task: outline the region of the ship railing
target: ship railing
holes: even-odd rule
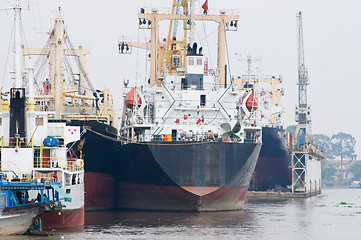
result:
[[[309,149],[307,145],[294,145],[292,149],[295,151],[304,152],[308,151]]]
[[[34,143],[33,142],[33,138],[31,137],[1,137],[1,148],[32,148]]]
[[[219,141],[226,142],[239,142],[239,138],[227,139],[221,139],[218,135],[216,136],[212,136],[202,135],[192,136],[188,137],[179,135],[175,136],[171,134],[161,134],[157,135],[150,135],[149,137],[141,136],[134,137],[133,139],[122,136],[121,140],[125,142],[145,142],[148,140],[146,139],[156,142],[188,142],[186,141],[193,142],[211,142],[211,141],[215,142]],[[260,143],[258,142],[262,141],[257,138],[246,138],[245,140],[244,138],[244,143],[254,144],[256,143]]]
[[[48,104],[44,101],[36,101],[34,106],[34,110],[37,111],[49,111],[52,109],[49,109]],[[54,110],[53,108],[52,110]]]
[[[62,178],[61,173],[55,170],[55,171],[52,172],[48,171],[47,172],[35,171],[33,173],[33,178],[32,176],[33,181],[46,183],[47,182],[57,182],[62,183]]]
[[[216,15],[214,16],[222,15],[224,13],[223,15],[229,16],[238,16],[239,14],[239,10],[237,9],[208,9],[207,14],[208,15]],[[139,14],[152,14],[156,9],[157,13],[158,14],[165,14],[169,15],[172,14],[172,8],[156,8],[144,7],[140,7],[138,11]],[[195,14],[198,15],[205,15],[203,9],[200,9],[196,8],[195,10]],[[180,13],[182,15],[188,15],[188,14],[184,8],[181,8]]]
[[[203,82],[202,86],[193,85],[195,86],[195,88],[191,85],[193,84],[185,84],[183,83],[179,80],[175,79],[171,79],[171,80],[166,81],[162,84],[164,85],[171,90],[177,89],[186,90],[192,90],[190,89],[197,90],[219,90],[220,86],[219,82]],[[213,75],[211,72],[207,75]],[[173,81],[171,82],[168,81]]]
[[[52,171],[41,171],[37,170],[33,171],[33,181],[48,183],[55,182],[62,184],[63,186],[67,186],[79,184],[84,183],[84,179],[83,177],[84,175],[80,173],[68,173],[62,174],[62,172],[61,171],[56,169],[52,169]]]
[[[258,138],[246,138],[245,140],[244,138],[244,143],[253,143],[251,144],[258,143],[259,142]]]
[[[182,99],[180,100],[176,99],[173,108],[174,108],[187,111],[188,110],[197,110],[201,109],[206,110],[219,110],[220,105],[218,101],[214,100],[209,100],[207,99],[204,103],[200,104],[200,100],[199,99],[189,100]],[[234,101],[222,101],[222,104],[225,105],[230,104],[234,104]],[[159,100],[158,103],[169,103],[169,101],[167,100]],[[217,119],[225,119],[221,117]],[[169,118],[171,117],[166,117]]]
[[[316,148],[316,146],[311,145],[310,150],[315,154],[323,158],[326,158],[326,154]]]
[[[45,170],[50,169],[60,169],[70,171],[80,171],[84,170],[84,164],[83,159],[73,158],[64,159],[57,157],[39,156],[41,157],[34,157],[34,160],[33,165],[34,169],[41,169]]]
[[[1,161],[0,159],[0,172],[3,173],[7,175],[6,180],[8,181],[12,180],[11,181],[17,182],[30,181],[31,179],[31,175],[29,174],[24,174],[15,162],[11,161]]]
[[[154,135],[153,137],[153,141],[160,142],[170,142],[183,141],[181,142],[187,141],[206,142],[213,141],[232,142],[237,142],[240,140],[237,138],[226,139],[222,140],[217,134],[210,135],[204,134],[206,135],[200,135],[188,137],[183,136],[182,138],[180,135],[175,136],[171,134],[163,134],[159,135]],[[248,138],[243,140],[246,143],[258,143],[258,138]]]

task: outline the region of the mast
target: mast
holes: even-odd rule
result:
[[[157,8],[150,11],[145,8],[140,8],[138,15],[140,29],[151,29],[151,41],[142,43],[137,42],[121,41],[118,44],[120,54],[127,54],[131,53],[130,47],[138,47],[148,49],[151,51],[150,68],[150,86],[154,86],[158,79],[158,71],[162,68],[163,61],[168,69],[174,69],[174,74],[178,74],[176,69],[185,66],[185,61],[186,52],[183,48],[183,41],[172,41],[168,38],[168,43],[171,42],[176,44],[183,52],[183,62],[176,66],[170,60],[164,62],[161,56],[159,48],[158,23],[164,20],[185,20],[186,26],[189,30],[188,43],[190,47],[193,47],[195,30],[195,21],[210,21],[218,23],[218,42],[217,65],[220,69],[220,88],[225,88],[225,82],[226,68],[225,64],[226,60],[226,31],[237,31],[239,18],[237,10],[220,10],[219,13],[209,14],[195,14],[194,0],[182,0],[182,4],[176,1],[173,4],[173,8],[183,6],[183,14],[174,14],[174,9],[169,13],[158,12]],[[172,51],[168,45],[164,51]],[[166,53],[168,59],[173,54]],[[169,31],[169,37],[171,37],[171,33]],[[186,30],[184,34],[188,34]],[[191,7],[193,9],[187,9]]]
[[[21,23],[21,12],[20,1],[18,0],[14,8],[14,16],[15,26],[14,33],[15,55],[15,87],[10,89],[10,105],[9,112],[10,116],[9,129],[9,138],[26,137],[25,115],[26,99],[25,90],[22,86],[22,72],[21,41],[21,29],[20,31]],[[12,145],[14,144],[14,140],[12,139],[10,144]]]
[[[33,102],[34,100],[34,86],[35,82],[34,75],[34,68],[32,66],[31,62],[31,58],[29,58],[28,67],[27,65],[28,81],[28,97],[29,101]]]
[[[64,77],[64,36],[64,20],[61,11],[60,6],[59,8],[53,31],[54,37],[51,43],[51,51],[55,55],[49,54],[54,58],[50,60],[51,64],[50,69],[50,83],[52,83],[54,87],[52,90],[54,97],[54,109],[56,113],[63,113],[63,96],[62,98],[64,87],[63,81]]]
[[[18,0],[14,8],[14,12],[15,12],[14,16],[15,26],[14,34],[15,52],[15,88],[21,88],[22,86],[22,80],[21,59],[21,29],[20,31],[21,23],[21,10],[20,3]]]
[[[192,46],[195,41],[195,36],[194,38],[195,30],[195,0],[190,0],[190,28],[189,41],[189,45]]]

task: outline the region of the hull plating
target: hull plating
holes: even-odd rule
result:
[[[80,207],[82,208],[76,209],[67,210],[48,212],[42,212],[37,216],[41,219],[43,232],[44,231],[50,231],[54,229],[61,229],[75,227],[83,226],[84,224],[84,207]]]
[[[24,234],[27,230],[28,229],[37,213],[31,213],[29,214],[24,214],[5,216],[0,216],[0,236],[3,235],[7,235]]]
[[[250,189],[256,191],[262,191],[274,189],[276,185],[280,185],[285,186],[291,184],[291,153],[288,149],[284,137],[283,139],[284,130],[279,128],[263,127],[262,129],[263,145],[259,157],[250,186]]]
[[[114,195],[115,183],[115,172],[117,156],[117,151],[119,144],[115,141],[117,133],[117,131],[114,127],[95,121],[82,121],[72,120],[69,124],[73,126],[81,126],[84,133],[81,138],[85,140],[83,151],[85,176],[84,177],[85,199],[85,211],[108,210],[113,209],[115,199]]]
[[[18,234],[22,234],[26,232],[26,231],[30,226],[32,222],[34,217],[39,213],[42,208],[46,206],[48,207],[50,203],[44,202],[42,203],[38,203],[26,205],[22,205],[13,207],[6,208],[0,211],[0,235]]]
[[[257,144],[248,144],[213,142],[194,143],[186,142],[168,142],[166,143],[128,144],[123,146],[122,153],[124,164],[119,171],[119,177],[117,193],[117,207],[122,208],[144,210],[177,211],[211,211],[234,210],[242,209],[249,183],[257,161],[261,146]]]
[[[113,175],[109,174],[93,172],[85,172],[85,210],[87,211],[104,210],[113,209],[115,205],[115,179]]]

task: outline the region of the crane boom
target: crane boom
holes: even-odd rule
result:
[[[302,15],[300,11],[297,15],[298,35],[298,81],[297,83],[299,87],[299,101],[298,103],[300,108],[306,108],[307,106],[307,85],[309,84],[308,73],[307,69],[305,65],[304,52],[303,34],[302,19]]]
[[[298,42],[298,78],[297,82],[298,88],[298,105],[295,112],[295,119],[297,123],[295,134],[296,141],[297,145],[306,145],[312,143],[311,120],[311,109],[309,105],[308,107],[307,100],[307,85],[309,85],[308,73],[307,69],[305,65],[304,52],[303,34],[302,19],[302,15],[300,11],[297,15],[297,20]]]

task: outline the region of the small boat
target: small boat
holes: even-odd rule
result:
[[[49,212],[59,210],[63,207],[62,206],[55,194],[54,198],[48,198],[45,194],[50,192],[51,187],[43,183],[23,182],[9,182],[5,181],[5,174],[0,172],[0,235],[23,234],[27,231],[33,222],[34,217],[38,215],[41,212]],[[32,198],[33,196],[37,196],[36,198]]]
[[[361,186],[360,181],[352,181],[350,185],[350,188],[361,188]]]

